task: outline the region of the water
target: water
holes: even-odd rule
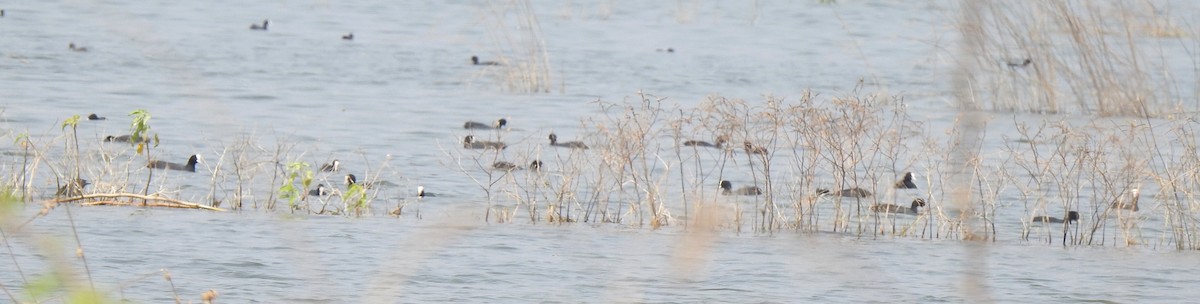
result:
[[[1005,302],[1053,299],[1059,301],[1168,302],[1185,301],[1197,295],[1185,287],[1200,279],[1180,265],[1194,264],[1196,257],[1189,252],[1119,249],[1098,247],[1068,248],[1043,244],[975,244],[953,241],[898,239],[855,239],[837,235],[784,233],[773,235],[697,234],[606,226],[486,225],[452,215],[436,215],[439,220],[409,221],[382,218],[298,217],[257,213],[225,214],[106,207],[74,208],[76,227],[81,233],[93,279],[102,287],[125,283],[125,296],[145,302],[171,301],[168,285],[155,272],[165,267],[182,295],[190,299],[209,288],[219,290],[222,302],[419,302],[451,300],[473,302],[649,302],[712,301],[765,302],[798,301],[839,302],[962,302],[986,298]],[[39,220],[31,234],[71,243],[63,209]],[[45,266],[24,255],[31,238],[14,238],[26,273]],[[978,273],[986,281],[978,298],[964,293],[967,273]]]
[[[823,5],[813,1],[759,1],[755,3],[534,2],[554,71],[555,93],[531,95],[507,93],[492,75],[497,71],[466,64],[472,54],[491,61],[501,55],[489,29],[492,7],[475,1],[390,4],[313,2],[234,3],[34,2],[8,7],[0,25],[0,93],[8,139],[25,132],[55,155],[63,155],[61,121],[72,114],[97,113],[110,119],[79,124],[80,150],[116,155],[110,166],[89,166],[83,174],[94,181],[93,191],[137,192],[145,176],[142,158],[124,146],[100,143],[101,137],[128,133],[126,112],[147,108],[163,144],[153,150],[155,158],[183,161],[189,154],[202,154],[201,174],[155,172],[164,191],[190,201],[223,200],[228,208],[237,179],[228,176],[234,148],[249,138],[255,159],[269,158],[280,142],[293,145],[286,158],[315,164],[339,158],[348,172],[396,184],[382,190],[373,214],[358,218],[248,209],[227,213],[117,207],[71,207],[96,287],[144,304],[171,301],[170,287],[156,271],[168,269],[181,297],[194,301],[206,289],[218,290],[221,302],[599,302],[893,302],[1044,301],[1183,302],[1200,295],[1188,288],[1198,277],[1178,266],[1194,263],[1194,255],[1151,245],[1127,248],[1057,246],[1045,230],[1036,230],[1030,242],[1019,238],[1023,208],[1006,208],[998,244],[787,231],[765,234],[727,230],[705,235],[673,225],[661,230],[612,224],[528,224],[520,209],[513,224],[486,224],[482,191],[452,164],[464,120],[489,121],[506,116],[514,130],[506,135],[511,159],[566,157],[570,153],[537,150],[551,131],[570,141],[589,135],[580,123],[602,113],[593,102],[635,99],[640,90],[684,107],[696,106],[712,94],[758,102],[766,95],[796,99],[806,88],[827,97],[851,92],[860,81],[873,89],[904,95],[911,114],[935,130],[952,122],[950,77],[956,7],[942,2],[865,1]],[[70,257],[72,250],[40,248],[42,242],[72,244],[65,208],[58,208],[8,238],[16,261],[0,268],[0,281],[11,291],[22,285],[16,265],[28,276],[47,272],[56,252]],[[412,206],[401,220],[384,216],[394,203],[413,203],[412,188],[422,184],[441,196]],[[270,174],[250,175],[248,205],[268,199]],[[19,147],[8,145],[4,170],[14,177],[21,162]],[[43,166],[33,186],[38,194],[51,195],[55,185]],[[339,186],[342,173],[317,175],[318,182]],[[248,25],[270,17],[271,31],[248,31]],[[31,218],[39,206],[30,204],[16,218]],[[85,54],[66,50],[70,42],[90,48]],[[965,282],[979,277],[979,290]],[[352,31],[355,41],[338,39]]]

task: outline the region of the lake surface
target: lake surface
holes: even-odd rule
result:
[[[70,115],[96,113],[109,119],[80,122],[77,132],[90,192],[140,192],[146,177],[145,158],[126,145],[102,142],[104,136],[129,134],[129,111],[146,108],[161,144],[150,151],[154,158],[183,162],[189,154],[203,155],[197,174],[156,170],[153,190],[188,201],[244,207],[231,212],[99,206],[60,207],[16,230],[5,224],[7,244],[0,280],[8,291],[22,295],[23,279],[45,274],[62,258],[79,278],[83,268],[73,256],[73,225],[86,254],[91,279],[99,290],[143,304],[172,301],[171,287],[157,271],[167,269],[181,298],[197,302],[201,291],[216,289],[224,303],[459,302],[1035,302],[1186,302],[1200,295],[1189,287],[1200,279],[1189,267],[1198,257],[1160,236],[1171,229],[1161,213],[1143,212],[1134,246],[1064,246],[1058,226],[1030,226],[1031,237],[1022,237],[1030,212],[1058,214],[1057,202],[1021,207],[1020,196],[1006,191],[994,219],[995,243],[960,242],[926,219],[905,215],[883,218],[916,227],[906,238],[872,233],[875,218],[852,217],[867,233],[830,231],[831,204],[817,206],[824,218],[811,230],[756,230],[751,223],[759,199],[706,197],[747,218],[736,227],[702,228],[682,225],[697,215],[673,205],[671,224],[657,230],[632,212],[617,223],[548,223],[544,201],[535,224],[503,185],[488,198],[474,179],[488,182],[492,156],[522,164],[534,159],[546,160],[551,175],[563,175],[573,157],[598,156],[595,128],[606,114],[597,101],[639,103],[641,91],[674,107],[694,109],[716,95],[760,105],[767,95],[793,102],[811,90],[818,101],[859,91],[902,96],[906,113],[927,133],[941,133],[955,123],[953,78],[958,8],[952,2],[862,1],[648,2],[630,1],[532,1],[551,71],[551,93],[521,94],[504,87],[501,73],[524,58],[517,4],[479,1],[367,2],[286,1],[173,3],[120,1],[99,3],[44,1],[7,5],[0,26],[0,93],[5,139],[27,134],[47,160],[35,168],[28,185],[40,200],[54,195],[54,171],[69,167],[70,137],[60,125]],[[342,172],[316,172],[316,182],[341,187],[343,173],[381,183],[365,216],[312,214],[335,200],[319,198],[304,202],[311,209],[289,212],[286,203],[267,211],[282,162],[317,164],[340,159]],[[989,136],[1015,134],[1012,121],[1085,121],[1086,117],[990,113],[1001,123],[988,126]],[[502,154],[461,150],[461,137],[471,134],[491,140],[501,137],[510,147]],[[7,181],[21,175],[25,153],[19,145],[5,145],[3,169]],[[544,145],[551,131],[566,140],[588,141],[594,149],[577,153]],[[463,130],[464,121],[488,122],[506,117],[512,130],[501,132]],[[747,162],[733,162],[724,176],[743,185],[756,181]],[[889,190],[885,198],[900,205],[933,189],[908,192]],[[809,193],[798,172],[780,168],[781,181]],[[4,222],[25,222],[41,209],[32,202]],[[684,181],[711,188],[717,177],[692,172]],[[711,167],[722,159],[707,152],[689,159]],[[470,66],[470,56],[509,63],[504,66]],[[982,146],[982,155],[1004,154],[999,140]],[[1105,245],[1128,238],[1105,225]],[[950,203],[934,202],[931,208],[948,215],[958,211]],[[419,200],[413,195],[418,184],[439,195]],[[665,198],[692,193],[687,190],[667,188]],[[899,171],[930,167],[924,163],[899,165]],[[628,197],[616,197],[612,208],[627,208]],[[269,31],[247,29],[270,18]],[[805,196],[780,193],[779,201],[800,200]],[[407,205],[399,218],[387,216],[397,205]],[[1194,10],[1194,3],[1177,3],[1173,10]],[[68,50],[68,43],[89,48],[85,53]],[[512,213],[510,221],[495,220],[505,210]],[[605,191],[580,189],[580,197]],[[238,166],[255,169],[236,177]],[[353,31],[354,41],[339,39]]]

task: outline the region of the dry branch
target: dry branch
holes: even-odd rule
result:
[[[66,203],[89,199],[114,199],[123,198],[140,199],[148,201],[157,201],[154,203],[136,203],[112,200],[97,201],[83,204],[81,205],[125,205],[132,206],[136,205],[160,207],[196,209],[202,209],[214,211],[226,211],[225,209],[201,205],[201,204],[192,203],[170,198],[129,193],[111,193],[109,194],[92,194],[76,197],[53,200],[51,202],[57,204]]]

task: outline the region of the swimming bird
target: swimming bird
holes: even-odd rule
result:
[[[755,186],[747,186],[737,189],[736,191],[732,189],[732,183],[726,180],[721,180],[719,184],[720,189],[722,190],[721,195],[761,195],[762,191],[759,187]]]
[[[1130,192],[1132,197],[1129,201],[1121,200],[1115,201],[1111,204],[1113,208],[1123,209],[1128,210],[1135,212],[1139,211],[1138,203],[1140,190],[1138,189],[1132,189]]]
[[[472,56],[471,59],[473,65],[482,65],[495,66],[502,65],[501,63],[493,61],[480,61],[478,57],[476,56]]]
[[[340,38],[343,40],[352,40],[354,39],[354,35],[353,33],[349,33],[346,35],[344,35]]]
[[[717,137],[714,143],[709,143],[705,141],[699,140],[688,140],[682,143],[685,146],[708,147],[721,148],[727,143],[728,138],[723,135]]]
[[[426,192],[424,186],[418,186],[417,189],[417,194],[418,198],[431,197],[435,197],[439,196],[436,193]]]
[[[252,30],[260,30],[264,31],[268,30],[269,21],[268,19],[264,19],[261,25],[261,26],[257,24],[251,24],[249,29]]]
[[[558,142],[558,138],[556,134],[550,133],[548,138],[549,138],[551,146],[572,148],[575,149],[588,149],[587,145],[579,141],[562,142],[562,143]]]
[[[464,137],[463,142],[464,148],[473,149],[502,149],[507,148],[505,144],[501,142],[483,141],[476,141],[473,135],[468,135]]]
[[[1034,216],[1032,219],[1033,222],[1054,223],[1063,223],[1065,220],[1054,217],[1044,216]],[[1067,221],[1072,222],[1077,222],[1080,216],[1078,212],[1074,211],[1069,211],[1067,214]]]
[[[372,189],[382,184],[375,182],[370,182],[358,183],[355,174],[347,174],[345,178],[345,182],[348,188],[354,185],[358,185],[365,189]]]
[[[335,159],[331,161],[333,162],[323,164],[320,166],[320,170],[326,172],[335,172],[339,170],[340,168],[340,161],[336,159]]]
[[[897,181],[894,188],[903,189],[916,189],[917,187],[913,181],[913,174],[910,172],[906,172],[904,176],[901,180]]]
[[[749,141],[745,141],[744,144],[744,149],[747,153],[764,155],[768,153],[768,150],[764,147],[756,147]]]
[[[90,120],[106,120],[106,117],[101,117],[94,113],[92,113],[87,117],[89,121]]]
[[[80,178],[76,178],[74,182],[70,182],[59,187],[56,193],[56,196],[75,197],[82,196],[82,191],[85,186],[90,184],[87,180]]]
[[[856,187],[852,188],[835,191],[831,191],[826,189],[818,189],[817,193],[821,195],[832,195],[846,197],[863,198],[871,196],[872,194],[870,191]]]
[[[311,196],[324,196],[328,195],[328,188],[322,184],[319,184],[316,189],[314,189],[310,190],[308,194]]]
[[[492,124],[487,124],[479,122],[472,121],[468,121],[464,124],[463,129],[503,129],[506,125],[508,121],[504,118],[500,118]]]
[[[344,179],[345,183],[348,187],[353,185],[357,183],[357,179],[355,175],[353,174],[347,174]]]
[[[1031,64],[1032,63],[1032,59],[1031,58],[1027,58],[1020,62],[1009,62],[1007,63],[1008,67],[1013,68],[1025,67]]]
[[[492,167],[495,169],[509,171],[519,169],[519,167],[514,164],[510,162],[504,161],[495,161]]]
[[[893,204],[879,204],[871,205],[869,209],[874,212],[890,213],[913,214],[919,214],[919,207],[925,207],[926,203],[922,198],[918,198],[913,200],[910,207],[905,207]]]
[[[191,155],[186,164],[182,164],[158,160],[151,161],[147,165],[148,168],[163,169],[183,171],[196,172],[196,166],[199,161],[198,159],[198,155]]]
[[[131,142],[131,135],[127,135],[115,136],[109,135],[104,138],[104,142]],[[149,142],[149,138],[142,136],[139,140],[140,142],[145,143]]]
[[[89,48],[85,47],[80,47],[76,46],[72,41],[70,44],[69,42],[69,49],[73,51],[80,52],[87,52]]]
[[[0,17],[4,17],[5,13],[3,9],[0,9]]]
[[[509,171],[527,169],[524,167],[522,167],[507,161],[497,161],[493,163],[492,168],[499,170]],[[526,167],[530,170],[538,171],[542,166],[542,162],[538,160],[534,160]]]

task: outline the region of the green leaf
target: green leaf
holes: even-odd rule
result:
[[[350,207],[357,209],[365,208],[367,204],[368,200],[368,193],[364,187],[358,184],[353,184],[349,186],[347,191],[343,197],[345,203]]]
[[[4,187],[0,187],[0,224],[12,219],[12,215],[16,214],[20,209],[24,200],[22,196],[6,186]]]
[[[147,111],[143,109],[139,109],[133,111],[128,115],[132,117],[131,127],[131,137],[130,139],[132,143],[138,143],[142,142],[144,137],[146,137],[150,129],[149,121],[151,117]],[[155,136],[156,140],[156,146],[157,144],[157,136]]]
[[[51,275],[44,275],[33,279],[25,286],[25,290],[31,298],[38,299],[44,299],[61,287],[61,282],[55,277]]]
[[[28,143],[25,141],[27,141],[29,137],[28,133],[19,133],[14,139],[14,144],[24,147]]]
[[[75,304],[91,304],[114,303],[118,302],[108,299],[101,293],[91,290],[75,290],[66,296],[66,303]]]
[[[80,115],[75,115],[63,121],[61,128],[61,130],[65,130],[65,128],[69,126],[69,127],[76,128],[81,117]]]

